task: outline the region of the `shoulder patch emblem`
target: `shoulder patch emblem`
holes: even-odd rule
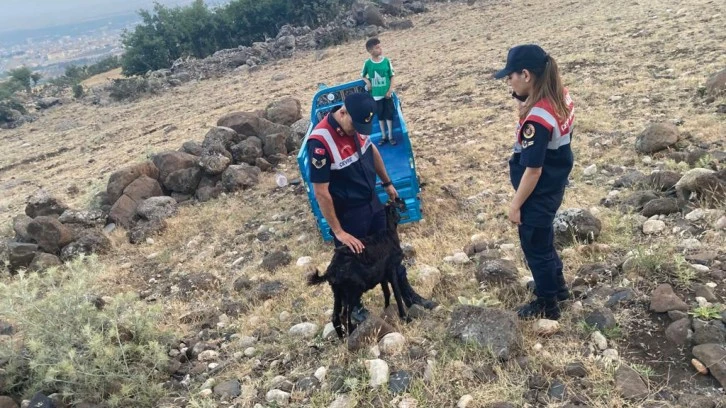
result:
[[[523,132],[523,136],[524,138],[529,139],[533,138],[535,134],[535,130],[534,126],[530,123],[528,123],[524,128]]]
[[[326,153],[325,149],[323,148],[319,148],[319,147],[314,149],[314,154],[319,155],[325,155]]]
[[[320,169],[326,164],[327,160],[326,158],[323,158],[319,160],[313,157],[312,159],[312,163],[315,168]]]

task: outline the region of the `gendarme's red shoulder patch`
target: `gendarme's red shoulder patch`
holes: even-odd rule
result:
[[[319,148],[319,147],[314,149],[314,154],[319,155],[325,155],[326,153],[325,149],[323,148]]]

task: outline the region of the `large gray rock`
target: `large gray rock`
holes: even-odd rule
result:
[[[656,123],[649,126],[636,138],[635,145],[636,150],[640,153],[649,154],[664,150],[678,142],[679,136],[679,132],[676,126],[670,123]]]
[[[161,196],[157,197],[152,197],[143,201],[138,205],[136,210],[138,215],[142,218],[148,220],[168,218],[176,212],[177,204],[176,200],[174,198],[167,196]]]
[[[43,251],[54,254],[58,254],[60,249],[72,242],[74,237],[71,229],[59,222],[56,218],[49,216],[39,216],[28,224],[28,233],[31,238]]]
[[[627,196],[621,203],[621,209],[624,213],[630,210],[641,211],[647,203],[660,197],[652,191],[636,191]]]
[[[108,195],[108,199],[110,203],[115,203],[120,197],[127,186],[142,175],[154,179],[159,179],[159,169],[150,161],[145,162],[126,167],[111,174],[107,186],[106,191]]]
[[[691,323],[690,318],[686,317],[673,322],[666,328],[665,334],[667,339],[673,343],[679,346],[683,346],[688,344],[691,338],[693,333],[691,329]]]
[[[112,246],[111,242],[108,237],[98,230],[89,229],[82,231],[77,239],[63,248],[60,254],[60,259],[66,261],[81,255],[89,255],[95,253],[100,254],[104,254],[109,252]]]
[[[663,191],[669,191],[673,189],[678,181],[681,179],[682,175],[674,171],[664,170],[658,170],[643,178],[640,183],[641,187]]]
[[[241,383],[237,380],[230,380],[221,383],[215,386],[213,390],[214,394],[224,399],[229,400],[233,399],[241,395]]]
[[[103,211],[97,210],[65,210],[58,219],[62,224],[76,224],[88,227],[99,226],[105,225],[107,220],[107,216]]]
[[[703,321],[699,319],[694,319],[693,324],[694,331],[693,340],[694,345],[706,344],[711,343],[726,344],[726,327],[723,322],[719,320]]]
[[[213,175],[217,175],[223,173],[226,168],[230,165],[232,161],[230,158],[220,155],[206,155],[201,157],[199,164],[206,174]]]
[[[613,329],[617,323],[613,313],[610,309],[604,308],[598,308],[593,310],[586,313],[585,318],[585,323],[591,327],[595,327],[598,331],[604,331]]]
[[[189,154],[197,156],[201,156],[203,152],[202,146],[198,143],[195,141],[187,141],[182,144],[181,151]]]
[[[279,154],[286,155],[287,151],[286,145],[287,135],[279,133],[276,134],[266,135],[263,141],[263,152],[265,156],[270,156]]]
[[[30,217],[33,218],[40,216],[53,216],[51,215],[60,216],[68,207],[58,199],[52,196],[44,189],[40,189],[28,198],[26,203],[25,214]]]
[[[246,136],[241,136],[233,129],[228,127],[218,126],[210,129],[205,136],[201,147],[203,150],[215,145],[220,145],[229,150],[233,145],[242,141]]]
[[[591,242],[597,240],[600,234],[602,226],[601,221],[585,209],[574,208],[557,211],[553,224],[555,232],[555,241],[558,246],[562,246],[570,244],[574,242]]]
[[[495,284],[502,285],[513,284],[519,281],[520,277],[516,266],[513,261],[502,259],[498,259],[496,260],[483,260],[480,265],[478,265],[475,275],[478,282],[481,283]]]
[[[160,234],[166,229],[167,225],[166,221],[162,219],[155,219],[153,220],[142,220],[138,222],[129,230],[127,234],[130,243],[134,244],[138,244],[146,241],[147,238]]]
[[[135,218],[137,203],[126,195],[122,195],[114,204],[111,208],[109,213],[109,217],[114,223],[123,227],[128,228],[132,225]]]
[[[195,197],[201,202],[205,202],[219,197],[224,190],[224,188],[220,181],[221,176],[214,177],[204,176],[200,182],[195,193]]]
[[[726,93],[726,69],[724,69],[711,75],[707,80],[705,86],[707,96],[708,95],[714,97],[720,96],[722,94]]]
[[[147,176],[142,175],[129,184],[124,190],[123,194],[138,204],[140,202],[148,198],[158,196],[164,195],[161,186],[157,180]]]
[[[494,356],[506,360],[521,346],[522,337],[518,324],[516,315],[512,312],[499,309],[477,307],[473,306],[458,306],[453,312],[448,329],[448,334],[467,343],[471,342],[481,347],[490,349]]]
[[[16,270],[20,268],[25,268],[29,266],[33,260],[38,250],[38,245],[30,243],[8,242],[7,245],[8,256],[11,270]]]
[[[675,310],[688,311],[688,305],[679,297],[675,293],[670,284],[661,284],[651,293],[650,310],[659,313],[663,313]]]
[[[245,163],[251,165],[255,165],[256,159],[262,157],[263,154],[262,143],[261,139],[254,137],[249,137],[249,138],[231,147],[234,163]]]
[[[16,240],[22,242],[29,242],[31,238],[28,234],[27,229],[28,224],[32,221],[32,218],[24,214],[18,214],[13,220],[13,231],[15,232]]]
[[[646,217],[651,217],[654,215],[666,215],[674,213],[678,213],[680,210],[677,200],[672,198],[658,198],[650,201],[644,206],[642,211],[642,215]]]
[[[368,345],[377,343],[387,334],[395,332],[395,329],[383,319],[374,315],[369,315],[362,323],[358,325],[354,331],[348,338],[348,351],[356,351],[361,349]]]
[[[275,123],[289,126],[302,118],[301,105],[300,101],[291,97],[287,97],[269,104],[265,110],[265,118]]]
[[[193,194],[195,191],[202,177],[202,170],[198,167],[190,167],[175,171],[168,175],[164,181],[164,185],[167,189],[178,193],[187,194]]]
[[[18,404],[11,398],[7,396],[0,396],[0,408],[19,408]],[[0,385],[2,385],[2,383],[0,380]]]
[[[35,256],[32,261],[28,267],[29,270],[34,271],[42,271],[52,267],[57,267],[62,265],[60,258],[54,255],[42,252],[38,252]]]
[[[179,170],[189,168],[196,167],[197,165],[198,157],[184,152],[172,151],[167,151],[154,155],[152,158],[153,163],[159,170],[159,180],[165,181],[169,175]]]
[[[637,400],[646,398],[649,393],[647,386],[639,374],[634,370],[623,363],[616,371],[615,376],[616,387],[623,398],[630,400]]]
[[[692,349],[692,354],[708,368],[711,375],[718,380],[721,386],[726,388],[726,349],[725,345],[712,343],[710,344],[704,344],[696,346]]]
[[[242,164],[236,165],[229,166],[222,175],[222,183],[226,190],[230,192],[238,191],[252,187],[258,184],[261,171],[259,168],[247,165],[248,164]]]
[[[246,112],[234,112],[224,116],[218,120],[217,125],[232,128],[239,134],[243,136],[253,136],[262,137],[266,135],[277,133],[287,134],[289,127],[284,125],[278,124],[261,117],[254,113]]]

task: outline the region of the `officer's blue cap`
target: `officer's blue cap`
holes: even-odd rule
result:
[[[500,79],[505,77],[514,72],[520,72],[526,69],[536,74],[540,74],[544,71],[548,58],[548,54],[539,46],[535,44],[517,45],[509,50],[505,68],[497,72],[494,76],[495,79]]]
[[[344,101],[345,108],[351,117],[355,129],[359,134],[368,135],[372,134],[373,123],[373,119],[377,106],[375,101],[371,95],[367,93],[354,93],[347,95]]]

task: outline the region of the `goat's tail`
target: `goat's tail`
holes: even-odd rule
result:
[[[321,275],[319,274],[319,270],[316,268],[313,273],[309,274],[307,278],[307,284],[310,285],[318,285],[322,283],[327,281],[327,275]]]

